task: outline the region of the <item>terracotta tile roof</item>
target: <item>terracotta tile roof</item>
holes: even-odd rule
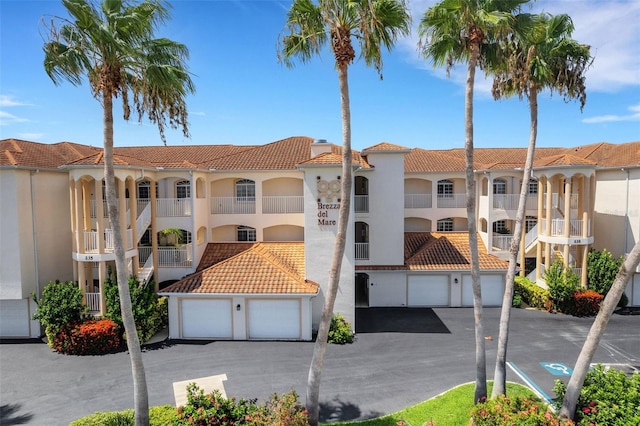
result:
[[[283,243],[279,242],[261,242],[251,244],[249,248],[222,260],[183,279],[166,288],[162,293],[234,294],[310,294],[317,293],[319,287],[317,283],[305,279],[304,256],[304,242]],[[222,258],[239,249],[239,247],[216,247],[227,243],[212,243],[207,246],[207,251],[211,251],[211,254],[204,253],[207,259],[212,260],[217,256]]]
[[[237,243],[209,243],[206,247],[196,271],[202,270],[214,265],[249,249],[257,243],[250,242],[244,243],[239,242]]]
[[[405,172],[423,172],[446,171],[465,171],[465,162],[464,151],[462,156],[455,152],[426,150],[419,148],[414,148],[409,154],[405,156],[404,163]]]
[[[5,139],[0,141],[0,166],[16,166],[55,169],[63,165],[100,151],[99,149],[87,146],[65,142],[54,144],[45,144],[15,139]]]
[[[534,168],[548,167],[557,166],[595,166],[597,163],[594,161],[568,154],[561,154],[540,158],[534,161]]]
[[[409,270],[469,270],[471,266],[470,259],[470,251],[468,241],[468,233],[462,232],[432,233],[422,232],[405,233],[405,264]],[[487,253],[481,238],[478,235],[479,265],[481,270],[506,270],[508,266],[507,262]]]
[[[342,157],[341,152],[326,152],[318,155],[308,160],[299,163],[299,165],[342,165]],[[367,160],[356,151],[352,151],[352,164],[358,165],[362,168],[373,168],[370,164],[365,161]]]
[[[623,144],[600,143],[582,146],[569,149],[567,151],[576,156],[597,162],[600,167],[615,167],[636,165],[640,165],[640,142],[631,142]]]
[[[310,158],[311,143],[315,142],[313,138],[298,136],[284,139],[264,145],[256,146],[246,150],[212,160],[206,164],[207,168],[214,168],[217,170],[296,170],[296,165]]]
[[[375,152],[388,151],[392,152],[397,151],[404,151],[409,152],[412,150],[409,148],[398,145],[393,144],[386,142],[382,142],[373,146],[366,148],[362,151],[362,154],[365,155],[368,153]]]

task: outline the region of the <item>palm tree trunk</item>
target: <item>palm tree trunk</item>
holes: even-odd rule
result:
[[[613,283],[603,302],[591,328],[576,362],[574,369],[568,384],[562,406],[560,412],[560,416],[573,419],[575,414],[576,407],[585,378],[594,354],[605,331],[607,325],[630,279],[640,262],[640,243],[638,241],[621,266]]]
[[[352,165],[350,108],[347,65],[338,65],[339,84],[341,101],[343,140],[341,190],[341,201],[338,224],[333,256],[329,274],[329,279],[319,326],[308,376],[306,402],[310,426],[317,426],[319,422],[319,396],[321,376],[327,344],[328,334],[339,284],[341,268],[345,249],[350,209],[352,184]]]
[[[482,318],[482,302],[477,239],[476,212],[476,198],[474,168],[473,125],[473,97],[475,73],[479,50],[478,44],[472,43],[470,47],[470,53],[465,95],[465,142],[466,164],[466,186],[468,230],[468,236],[471,258],[471,270],[474,306],[474,316],[476,347],[476,378],[474,400],[475,404],[486,398],[487,393],[486,376],[486,359],[484,334]]]
[[[537,137],[538,112],[537,99],[537,87],[535,83],[531,83],[529,93],[530,115],[530,137],[525,164],[524,173],[520,191],[518,209],[516,215],[516,221],[512,240],[510,244],[508,269],[505,281],[505,287],[501,311],[496,361],[493,387],[491,397],[495,397],[499,395],[506,395],[506,363],[510,318],[514,288],[514,282],[518,252],[522,234],[527,196]],[[527,249],[522,246],[522,250]]]
[[[112,98],[110,94],[104,92],[103,97],[104,131],[104,158],[106,195],[110,225],[113,233],[117,282],[121,307],[121,313],[126,335],[127,344],[130,356],[134,389],[134,399],[135,421],[136,426],[147,426],[149,422],[148,392],[140,345],[132,310],[132,305],[128,282],[128,276],[122,232],[120,224],[118,206],[115,188],[113,153],[113,109]]]

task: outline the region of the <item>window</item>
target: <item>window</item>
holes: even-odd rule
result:
[[[446,218],[437,221],[437,231],[440,232],[448,232],[453,231],[453,219],[451,218]]]
[[[250,227],[246,226],[238,226],[237,229],[237,241],[256,241],[256,232],[255,228]]]
[[[437,190],[438,198],[453,198],[453,182],[447,179],[443,180],[439,180],[437,186]]]
[[[502,194],[500,195],[506,194],[506,182],[503,180],[495,180],[493,183],[493,193],[496,194]]]
[[[191,187],[190,182],[185,180],[186,181],[180,181],[176,183],[176,197],[179,198],[189,198],[191,197],[190,193],[190,189]]]
[[[180,230],[182,234],[181,241],[182,244],[190,244],[192,241],[192,235],[190,231],[184,230],[182,229]]]
[[[150,182],[148,181],[142,181],[138,183],[137,188],[138,193],[137,196],[138,199],[149,199],[151,198],[150,193]],[[158,196],[158,184],[156,181],[155,186],[156,199]]]
[[[525,232],[528,233],[537,223],[537,218],[532,216],[527,216],[525,222]]]
[[[140,241],[140,245],[151,245],[152,241],[151,232],[151,228],[148,228],[144,233],[141,238]]]
[[[529,182],[528,187],[528,194],[538,194],[538,181],[536,180],[531,179]]]
[[[504,220],[498,220],[500,221],[495,221],[493,224],[493,232],[502,234],[506,234],[509,232],[506,226],[506,221]]]
[[[251,180],[247,179],[243,179],[236,181],[236,197],[237,201],[255,201],[255,182]]]

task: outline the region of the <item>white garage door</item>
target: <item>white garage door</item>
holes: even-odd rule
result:
[[[232,304],[230,299],[181,299],[181,312],[182,338],[232,338]]]
[[[257,299],[248,301],[248,325],[249,339],[301,339],[301,324],[300,309],[301,305],[299,299],[289,300],[279,300]]]
[[[504,283],[504,276],[500,275],[481,275],[481,287],[483,306],[501,306],[502,302]],[[473,306],[473,295],[471,275],[463,275],[462,279],[463,283],[462,288],[462,306]]]
[[[450,298],[449,275],[413,275],[408,277],[408,306],[449,306],[450,302]]]
[[[28,300],[23,299],[21,300],[0,300],[0,336],[5,337],[27,337],[30,335],[29,328],[29,321]]]

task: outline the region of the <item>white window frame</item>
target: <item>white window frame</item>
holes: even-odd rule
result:
[[[534,194],[538,194],[538,181],[531,178],[528,184],[527,194],[533,195]]]
[[[507,230],[506,221],[504,220],[500,220],[493,222],[492,228],[494,233],[501,233]]]
[[[505,180],[501,179],[497,179],[493,181],[493,194],[496,195],[505,195],[507,192],[507,184]]]
[[[236,201],[243,202],[255,202],[255,181],[248,179],[241,179],[235,182],[235,187]]]
[[[237,241],[242,242],[256,242],[256,229],[248,226],[241,225],[236,228],[237,237]]]
[[[438,198],[453,198],[454,192],[454,185],[452,181],[448,179],[438,180],[437,187],[437,194]]]
[[[191,198],[191,182],[187,180],[182,180],[177,182],[176,183],[176,198],[180,199]]]
[[[452,232],[453,230],[453,219],[451,218],[445,218],[437,221],[437,232]]]

